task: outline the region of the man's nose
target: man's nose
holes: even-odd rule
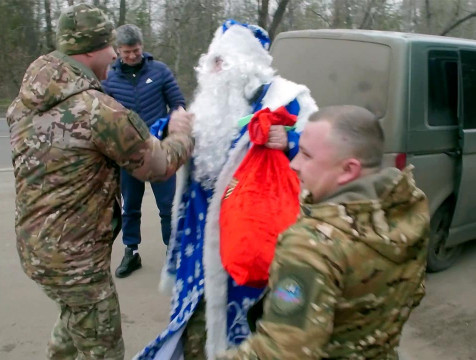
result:
[[[298,172],[297,163],[297,154],[294,159],[290,162],[290,167],[293,171]]]

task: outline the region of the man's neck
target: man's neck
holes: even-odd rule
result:
[[[146,58],[142,57],[142,60],[138,63],[134,65],[129,65],[125,63],[121,60],[120,63],[121,68],[122,72],[126,73],[127,74],[135,74],[141,70],[144,64]]]

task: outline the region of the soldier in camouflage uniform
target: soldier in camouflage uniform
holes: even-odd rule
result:
[[[303,198],[301,214],[297,222],[279,237],[274,260],[270,272],[269,291],[259,307],[255,306],[248,315],[251,324],[256,324],[256,333],[238,347],[220,355],[218,359],[270,359],[398,360],[397,348],[403,326],[413,308],[418,305],[424,294],[425,259],[429,228],[429,217],[426,196],[416,187],[409,167],[403,171],[393,168],[379,170],[382,159],[383,145],[383,133],[377,120],[368,110],[354,106],[326,107],[311,117],[301,136],[299,153],[291,164],[308,194]]]
[[[192,151],[191,116],[183,111],[172,114],[168,138],[162,142],[150,136],[147,126],[139,117],[102,92],[100,80],[104,78],[109,64],[117,57],[111,45],[114,38],[113,25],[99,9],[84,4],[66,9],[59,18],[57,33],[57,51],[40,57],[30,65],[24,77],[20,93],[8,109],[7,118],[9,126],[16,187],[16,223],[17,245],[23,269],[60,307],[60,314],[52,332],[47,351],[48,359],[123,359],[124,354],[118,298],[110,272],[110,263],[112,243],[120,228],[119,166],[124,167],[134,176],[144,181],[155,181],[167,179],[186,161]]]

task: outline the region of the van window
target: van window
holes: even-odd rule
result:
[[[475,97],[476,91],[476,51],[472,51],[462,50],[461,53],[462,70],[463,88],[463,109],[464,129],[472,129],[476,128],[476,101]]]
[[[440,51],[433,50],[429,51],[428,72],[428,124],[432,126],[458,126],[458,53],[455,51]]]

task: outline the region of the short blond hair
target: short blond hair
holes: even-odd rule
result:
[[[378,118],[370,111],[362,107],[353,105],[343,105],[339,106],[330,106],[321,108],[319,111],[312,114],[309,119],[310,122],[325,121],[331,123],[330,139],[337,145],[339,153],[346,157],[353,157],[359,160],[363,168],[380,168],[382,164],[384,144],[384,134]]]

